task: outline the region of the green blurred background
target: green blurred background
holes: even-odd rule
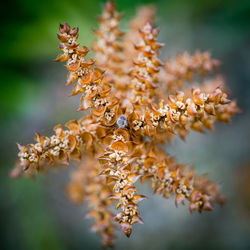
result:
[[[0,72],[1,76],[0,105],[1,110],[0,177],[0,249],[51,250],[62,249],[101,249],[99,237],[88,231],[92,222],[83,218],[85,208],[73,206],[65,194],[65,186],[69,178],[67,169],[51,173],[47,176],[39,176],[33,181],[25,179],[11,181],[8,177],[8,171],[13,167],[17,151],[16,142],[27,143],[31,142],[36,131],[44,135],[50,134],[54,125],[81,116],[76,111],[79,98],[68,98],[71,89],[64,86],[66,71],[62,65],[52,61],[59,52],[57,36],[58,24],[66,21],[73,26],[79,25],[80,31],[79,41],[89,47],[94,38],[91,31],[97,27],[96,17],[101,11],[104,1],[90,0],[35,0],[22,0],[1,4],[1,33]],[[135,226],[135,232],[129,240],[119,233],[115,248],[119,249],[250,249],[250,92],[250,0],[191,0],[169,1],[117,0],[117,9],[125,14],[122,24],[123,31],[127,29],[127,21],[134,15],[137,8],[145,4],[154,3],[158,10],[156,23],[161,29],[159,40],[167,44],[163,50],[163,58],[186,50],[193,52],[197,49],[210,51],[212,55],[222,61],[221,73],[225,76],[233,98],[236,98],[243,113],[235,117],[230,125],[218,124],[215,133],[200,134],[192,133],[185,144],[178,139],[169,151],[181,161],[196,166],[198,174],[208,173],[212,179],[222,184],[222,191],[227,197],[227,204],[222,208],[217,207],[212,213],[190,215],[186,207],[175,209],[173,200],[164,200],[159,197],[151,197],[150,188],[143,191],[150,199],[141,204],[142,216],[145,222],[145,226]]]

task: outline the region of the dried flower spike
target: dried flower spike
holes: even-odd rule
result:
[[[186,52],[162,63],[158,57],[163,46],[157,39],[159,31],[152,23],[154,16],[154,9],[146,8],[139,12],[138,17],[131,23],[129,32],[125,33],[119,30],[120,15],[112,2],[107,2],[99,19],[99,28],[95,32],[97,39],[93,46],[97,60],[91,58],[85,59],[90,49],[77,43],[79,29],[70,27],[67,23],[60,25],[58,37],[62,54],[55,59],[59,62],[65,62],[68,73],[66,85],[73,85],[72,95],[81,94],[79,111],[90,109],[91,113],[79,120],[71,120],[65,124],[65,128],[61,125],[54,126],[54,135],[49,137],[35,134],[35,143],[26,146],[18,144],[19,151],[16,166],[10,173],[11,177],[16,178],[24,175],[33,176],[38,172],[44,172],[52,168],[75,161],[76,166],[67,189],[68,196],[76,203],[87,203],[90,209],[86,216],[95,220],[91,229],[101,235],[104,248],[113,246],[116,228],[114,222],[118,222],[125,235],[129,237],[132,233],[134,224],[144,224],[140,214],[139,203],[147,198],[136,188],[136,182],[150,182],[155,193],[167,198],[174,194],[176,206],[187,203],[191,212],[211,211],[216,203],[223,204],[225,199],[220,193],[219,186],[203,176],[197,176],[193,170],[184,164],[180,164],[161,147],[178,134],[184,140],[191,129],[200,133],[207,129],[212,130],[216,121],[227,122],[239,111],[236,102],[230,100],[221,77],[212,78],[211,74],[218,68],[219,62],[211,57],[209,53],[196,52],[193,56]],[[190,82],[197,74],[204,79],[200,85],[194,84],[185,85],[186,82]],[[118,211],[114,214],[110,211],[114,205]]]

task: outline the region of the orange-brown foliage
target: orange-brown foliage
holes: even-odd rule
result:
[[[135,20],[131,22],[130,30],[125,34],[119,30],[119,23],[122,16],[117,12],[114,4],[108,1],[99,19],[100,27],[95,32],[97,39],[93,46],[96,56],[96,61],[91,58],[86,59],[89,50],[77,42],[79,28],[72,28],[66,23],[60,26],[58,36],[62,53],[55,60],[59,62],[66,62],[68,73],[66,85],[73,85],[72,95],[81,95],[79,111],[90,110],[90,114],[79,120],[72,120],[66,123],[65,128],[59,124],[54,128],[55,134],[49,137],[36,134],[34,143],[26,146],[18,144],[19,150],[17,166],[12,172],[12,177],[23,175],[31,176],[61,164],[68,164],[72,160],[78,162],[67,190],[72,200],[78,203],[88,203],[91,209],[87,216],[94,218],[95,224],[91,229],[101,234],[104,247],[112,246],[115,228],[114,224],[116,220],[120,225],[122,230],[129,238],[134,223],[143,223],[139,210],[139,202],[146,198],[135,186],[136,180],[151,182],[154,192],[166,198],[174,194],[176,206],[187,201],[191,212],[211,211],[215,202],[223,204],[224,198],[220,194],[218,185],[203,177],[196,176],[193,170],[182,164],[178,164],[175,159],[167,154],[159,145],[164,144],[178,134],[184,140],[190,130],[202,132],[206,129],[212,130],[215,121],[228,122],[238,109],[235,101],[229,101],[222,78],[211,78],[211,74],[219,67],[219,62],[211,57],[208,52],[203,53],[197,52],[193,55],[185,52],[163,62],[158,57],[163,44],[158,42],[157,37],[159,30],[154,28],[152,22],[155,13],[151,7],[143,9]],[[200,87],[190,88],[186,86],[197,74],[202,77],[210,76]],[[109,211],[114,203],[119,211],[114,215]]]

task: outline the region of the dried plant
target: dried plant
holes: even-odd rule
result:
[[[11,173],[12,178],[24,175],[33,176],[38,172],[43,172],[56,166],[76,161],[76,168],[72,174],[72,178],[67,190],[73,202],[82,203],[86,200],[90,208],[88,216],[94,219],[95,223],[91,229],[101,234],[104,247],[112,246],[115,228],[114,221],[118,222],[123,232],[129,237],[134,224],[143,222],[140,216],[138,204],[147,197],[139,193],[135,184],[137,180],[151,182],[153,191],[167,198],[174,194],[176,206],[187,201],[191,212],[211,211],[215,203],[223,204],[224,198],[220,193],[218,185],[210,181],[204,176],[196,176],[193,169],[179,163],[163,149],[168,141],[178,134],[184,140],[191,129],[202,133],[205,129],[211,130],[215,121],[228,122],[233,115],[239,111],[235,101],[230,101],[224,87],[223,79],[210,76],[218,66],[219,62],[211,58],[208,52],[202,53],[196,52],[193,56],[186,52],[178,55],[173,59],[167,59],[164,64],[158,57],[163,44],[157,41],[158,30],[149,21],[153,21],[154,11],[150,8],[144,8],[132,23],[129,31],[125,34],[119,30],[119,22],[122,16],[117,12],[114,4],[108,1],[99,20],[100,26],[96,32],[97,38],[93,46],[96,56],[96,61],[91,58],[86,59],[88,48],[77,43],[78,28],[71,29],[67,23],[60,25],[59,46],[63,53],[55,59],[59,62],[66,62],[68,73],[66,85],[74,85],[72,95],[81,95],[79,111],[90,110],[89,114],[81,119],[67,122],[64,129],[61,124],[54,127],[55,134],[50,137],[35,134],[35,143],[26,146],[18,144],[19,152],[16,167]],[[197,88],[193,81],[207,77]],[[111,211],[115,202],[118,212],[114,216]]]

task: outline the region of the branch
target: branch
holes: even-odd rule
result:
[[[86,202],[90,208],[89,212],[86,214],[86,218],[91,218],[94,220],[94,224],[91,229],[91,230],[100,234],[102,239],[102,244],[104,248],[113,247],[115,234],[114,236],[115,227],[113,219],[114,215],[110,211],[112,205],[112,201],[108,198],[113,194],[111,188],[107,185],[106,180],[103,176],[99,175],[100,170],[100,166],[96,160],[92,157],[84,158],[84,164],[82,161],[73,172],[71,176],[71,180],[68,186],[67,190],[70,197],[73,201],[79,204]]]

